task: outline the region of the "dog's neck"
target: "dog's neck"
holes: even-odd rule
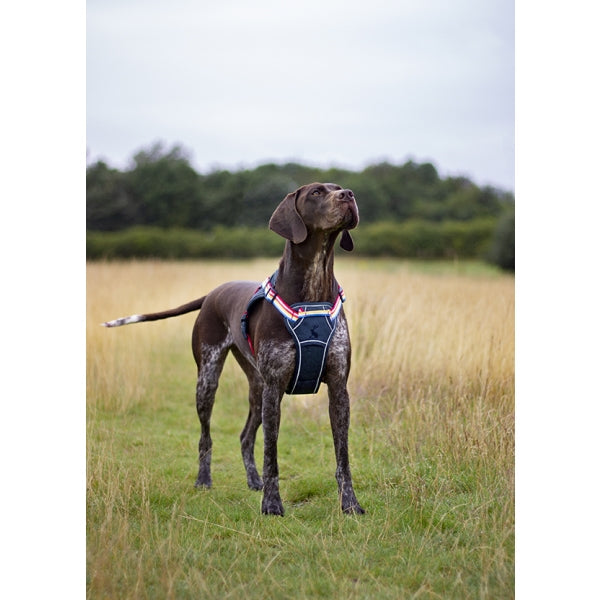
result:
[[[279,268],[277,283],[277,292],[290,304],[300,302],[317,302],[321,301],[334,302],[337,294],[338,286],[334,276],[334,244],[338,233],[318,233],[314,232],[303,242],[297,245],[287,240]]]

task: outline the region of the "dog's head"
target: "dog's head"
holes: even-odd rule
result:
[[[336,184],[328,183],[313,183],[301,187],[294,192],[287,195],[274,212],[269,223],[269,228],[293,243],[298,244],[304,241],[310,232],[324,232],[335,234],[342,232],[340,246],[350,252],[354,246],[352,239],[348,230],[355,228],[359,221],[358,209],[353,192]]]

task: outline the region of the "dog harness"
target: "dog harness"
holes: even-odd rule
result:
[[[308,302],[289,305],[278,295],[274,287],[278,272],[276,272],[264,281],[251,298],[241,320],[241,329],[254,355],[254,350],[248,328],[249,314],[253,304],[263,299],[272,304],[283,317],[285,324],[295,343],[296,348],[295,371],[285,391],[289,394],[315,394],[319,389],[330,342],[336,328],[338,316],[345,298],[343,290],[338,283],[338,295],[333,305],[328,302]]]

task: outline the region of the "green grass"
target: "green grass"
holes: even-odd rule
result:
[[[98,411],[90,421],[90,471],[88,543],[93,550],[89,558],[90,597],[99,598],[333,598],[511,598],[513,549],[510,473],[501,471],[473,448],[449,455],[432,439],[423,439],[418,449],[402,448],[402,429],[391,434],[356,420],[350,434],[356,493],[368,513],[361,517],[347,517],[338,510],[331,437],[325,417],[315,422],[311,415],[293,408],[294,399],[285,399],[280,444],[281,489],[286,511],[284,519],[260,516],[260,494],[247,489],[237,438],[245,417],[245,401],[230,390],[220,394],[214,415],[214,485],[211,491],[194,490],[197,429],[189,382],[182,377],[179,384],[159,383],[160,391],[173,398],[154,411],[139,407],[120,415]],[[259,434],[257,456],[263,442]]]
[[[388,377],[388,386],[374,387],[381,377],[359,353],[350,379],[353,402],[350,451],[356,494],[368,514],[361,516],[341,515],[334,476],[335,464],[324,389],[317,397],[284,397],[279,447],[281,490],[286,517],[265,517],[260,514],[261,494],[247,489],[238,439],[247,414],[245,379],[232,359],[226,364],[213,414],[213,488],[207,492],[194,489],[199,428],[194,405],[194,365],[189,348],[189,321],[175,328],[172,321],[159,324],[143,324],[117,330],[92,330],[88,342],[88,398],[87,585],[89,598],[195,598],[354,598],[501,599],[514,597],[513,381],[504,372],[470,377],[467,385],[432,372]],[[106,382],[100,377],[101,366],[111,362],[114,370]],[[262,434],[259,430],[256,452],[259,471],[262,464]],[[129,374],[126,388],[120,367]],[[359,343],[363,333],[355,326]]]

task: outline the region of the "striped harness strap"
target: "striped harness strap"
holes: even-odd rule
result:
[[[340,311],[343,303],[346,299],[342,287],[338,285],[338,294],[334,304],[321,302],[317,303],[308,303],[289,305],[279,296],[271,283],[273,276],[265,279],[261,286],[266,300],[272,304],[282,315],[285,318],[295,322],[302,318],[308,317],[327,316],[334,323]],[[326,306],[332,307],[327,310]]]
[[[265,280],[253,295],[243,316],[241,326],[253,355],[254,351],[248,328],[248,316],[251,306],[260,299],[264,299],[271,303],[282,316],[286,327],[294,340],[296,349],[295,371],[285,391],[289,394],[312,394],[318,392],[331,339],[336,328],[338,316],[345,298],[343,290],[338,283],[338,293],[334,304],[327,302],[310,302],[288,305],[277,293],[274,286],[277,275],[277,271]]]

